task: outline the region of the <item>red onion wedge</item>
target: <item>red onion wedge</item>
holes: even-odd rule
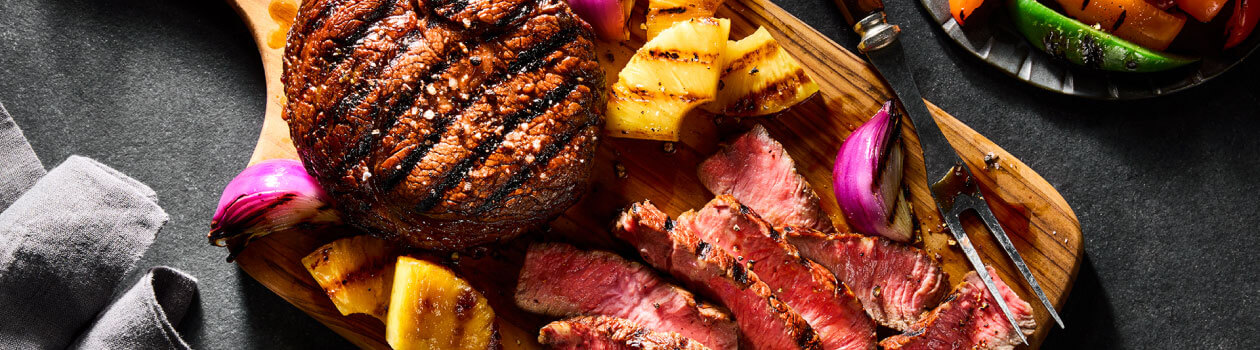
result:
[[[634,4],[634,0],[567,0],[570,6],[579,17],[591,24],[598,36],[603,40],[615,42],[627,40],[629,36],[629,30],[627,23]]]
[[[833,185],[838,204],[851,227],[863,234],[883,236],[896,241],[907,242],[912,239],[913,229],[908,204],[902,191],[903,161],[900,133],[900,117],[892,111],[892,102],[889,101],[868,121],[855,130],[843,143],[837,155],[833,172]]]
[[[315,226],[340,223],[340,218],[330,204],[329,197],[313,177],[308,174],[300,161],[289,159],[274,159],[261,162],[246,168],[229,183],[223,192],[211,223],[211,230],[207,237],[212,245],[229,247],[228,261],[232,261],[245,245],[272,232],[281,231],[301,225]]]

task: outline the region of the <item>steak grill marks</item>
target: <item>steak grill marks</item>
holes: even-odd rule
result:
[[[387,0],[379,4],[364,18],[363,23],[356,28],[350,35],[334,38],[333,40],[335,44],[334,48],[323,53],[321,58],[330,65],[336,65],[349,56],[348,52],[354,52],[361,44],[362,39],[373,29],[377,28],[386,16],[388,14],[394,11],[398,2],[397,0]]]
[[[510,125],[514,126],[537,117],[575,90],[577,83],[567,79],[564,85],[550,91],[542,99],[536,99],[525,109],[516,112],[504,119],[504,128],[497,134],[475,148],[470,156],[465,158],[456,166],[442,176],[440,181],[436,187],[430,190],[429,195],[416,206],[417,210],[426,211],[436,206],[445,192],[453,187],[465,178],[472,167],[484,161],[486,157],[500,145],[507,134],[511,129],[505,126]]]
[[[370,22],[365,22],[360,26],[349,36],[333,39],[337,46],[319,56],[328,64],[339,66],[343,63],[344,58],[358,50],[363,43],[362,39],[371,31],[384,22],[385,15],[393,12],[397,5],[397,0],[391,0],[387,4],[383,4],[372,11],[369,16]],[[374,89],[371,79],[363,79],[356,82],[353,87],[341,90],[342,94],[336,98],[337,102],[333,108],[333,115],[346,115],[352,109],[361,104]],[[387,67],[394,67],[397,60],[405,55],[413,43],[421,37],[421,32],[417,30],[412,30],[405,35],[384,64],[379,61],[365,62],[366,66],[359,76],[376,76]],[[361,155],[356,156],[350,155],[364,148],[371,146],[359,143],[356,147],[348,150],[347,154],[343,154],[341,164],[336,170],[340,172],[353,165]],[[317,139],[324,139],[331,128],[331,127],[315,129]],[[328,72],[336,72],[341,69],[333,69]],[[353,46],[347,48],[346,43]]]
[[[441,16],[448,17],[458,13],[467,7],[469,4],[468,0],[440,0],[435,2],[435,12]]]
[[[358,144],[345,155],[342,160],[342,171],[357,163],[371,151],[387,134],[384,130],[388,130],[396,124],[399,117],[407,112],[417,101],[422,90],[421,86],[429,85],[432,81],[421,78],[416,88],[404,89],[383,117],[374,118],[373,129],[364,131],[360,137]],[[422,149],[421,156],[437,142],[437,138],[446,130],[453,118],[444,115],[434,125],[436,133],[427,137],[424,142],[415,147]],[[421,77],[430,77],[448,70],[451,61],[447,60],[429,66],[428,70],[423,73]],[[393,178],[399,174],[395,173],[388,178],[386,183],[399,180]],[[373,114],[377,114],[375,110]]]
[[[546,146],[536,159],[532,166],[524,168],[521,172],[514,173],[505,185],[491,194],[484,203],[473,211],[472,215],[481,215],[506,203],[505,197],[525,183],[533,174],[536,169],[547,164],[576,136],[591,127],[597,124],[600,119],[588,112],[589,119],[577,128],[572,129],[554,142]]]
[[[476,95],[481,96],[487,91],[517,75],[540,68],[546,55],[556,51],[576,37],[578,27],[571,23],[558,34],[552,37],[550,41],[544,41],[519,54],[506,70],[498,72],[478,88]],[[479,146],[473,157],[465,159],[458,167],[443,175],[439,186],[419,205],[422,211],[433,207],[444,192],[464,177],[476,158],[484,159],[495,148],[490,148],[481,153],[481,149],[491,146],[498,146],[505,134],[511,130],[508,126],[519,124],[522,120],[518,119],[513,121],[512,117],[524,118],[528,116],[530,120],[547,109],[543,108],[534,113],[523,114],[519,112],[505,119],[504,128],[498,136]],[[423,144],[406,156],[400,168],[391,174],[379,187],[380,192],[389,192],[410,174],[432,147],[439,141],[447,126],[469,106],[481,98],[470,98],[459,103],[455,110],[440,117],[440,132],[431,133],[426,139]],[[562,95],[551,99],[547,107],[564,97],[576,87],[575,83],[570,81],[556,90],[549,92],[548,96],[561,90],[565,90]],[[524,111],[535,110],[536,106],[532,105]],[[452,174],[461,174],[452,180]]]
[[[304,3],[286,45],[284,78],[287,103],[285,117],[300,156],[352,225],[393,234],[420,248],[459,250],[528,232],[576,201],[587,184],[602,111],[594,109],[602,98],[595,85],[602,85],[603,73],[597,67],[590,28],[573,14],[566,2],[551,0],[362,0],[311,0]],[[422,202],[432,213],[414,210]],[[525,200],[535,196],[548,202],[535,203]],[[490,197],[506,203],[485,203]],[[477,210],[487,215],[470,217]]]
[[[385,136],[387,130],[396,124],[399,117],[416,104],[422,89],[418,88],[433,83],[430,79],[418,82],[415,89],[404,90],[382,118],[374,118],[375,123],[372,129],[364,130],[355,146],[343,156],[339,171],[343,171],[357,163],[371,151]],[[434,132],[413,148],[403,160],[399,168],[378,181],[373,181],[374,186],[368,186],[369,191],[388,192],[399,184],[440,140],[441,136],[460,113],[478,100],[478,98],[468,98],[458,102],[455,110],[437,117],[434,126]],[[568,39],[541,43],[523,53],[511,64],[506,72],[501,72],[479,87],[475,95],[480,96],[487,90],[515,75],[508,76],[507,72],[521,73],[535,68],[541,64],[541,58],[557,49],[569,40],[576,36],[576,26],[568,26],[560,36]],[[482,37],[455,45],[446,45],[450,48],[441,54],[447,59],[431,65],[421,77],[433,77],[447,70],[453,62],[467,58],[466,52],[472,52],[488,41]],[[354,88],[360,93],[339,106],[337,113],[347,113],[350,108],[359,104],[371,90],[365,81]],[[396,51],[395,57],[391,58],[389,66],[393,66],[395,60],[406,52],[405,48]],[[419,35],[420,31],[416,30],[408,34],[409,38]],[[518,6],[522,10],[531,10],[532,6]],[[468,47],[467,51],[454,49],[457,47]],[[372,65],[377,67],[373,72],[381,70],[380,65]],[[509,32],[510,27],[499,32]],[[439,19],[430,17],[430,21]],[[410,40],[404,45],[411,45]],[[373,130],[381,131],[374,134]],[[379,114],[374,110],[373,115]]]

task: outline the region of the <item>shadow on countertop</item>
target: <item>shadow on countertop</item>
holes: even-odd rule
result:
[[[249,335],[246,348],[263,349],[281,348],[304,349],[351,349],[355,346],[293,305],[286,301],[238,268],[237,278],[243,300],[244,324],[242,328],[247,329]]]
[[[1115,332],[1115,320],[1114,311],[1088,253],[1084,257],[1075,283],[1061,314],[1066,328],[1053,327],[1040,349],[1114,349],[1123,348],[1119,338],[1112,336]]]

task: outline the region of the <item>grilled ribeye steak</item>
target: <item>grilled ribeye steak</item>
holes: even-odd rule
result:
[[[602,123],[603,75],[596,60],[591,26],[574,16],[563,0],[304,0],[288,38],[284,56],[285,117],[299,155],[350,222],[423,248],[456,249],[507,239],[540,226],[575,202],[588,187],[593,157]]]
[[[692,293],[669,283],[649,268],[609,252],[599,251],[585,251],[560,243],[533,244],[529,249],[517,283],[515,298],[518,307],[533,312],[553,316],[601,315],[627,319],[649,329],[675,332],[716,350],[738,349],[739,330],[730,314],[707,303],[697,301]]]
[[[1029,336],[1035,331],[1036,325],[1031,305],[1024,301],[1005,284],[993,268],[985,266],[1001,296],[1007,304],[1020,329],[1014,329],[976,272],[969,272],[951,294],[925,318],[916,323],[907,332],[883,340],[880,345],[886,349],[948,349],[1009,350],[1021,343],[1016,331]]]
[[[837,231],[831,220],[822,209],[819,196],[798,172],[794,161],[780,143],[772,138],[764,127],[758,124],[750,131],[737,138],[700,164],[697,171],[700,181],[715,195],[731,195],[746,205],[776,227],[787,226],[805,227],[828,233]]]
[[[743,336],[741,343],[753,349],[823,349],[819,337],[807,322],[789,306],[775,296],[770,288],[752,271],[722,249],[700,239],[685,226],[679,225],[649,202],[633,203],[616,221],[614,235],[636,247],[647,263],[672,275],[697,292],[723,303],[734,316]]]
[[[796,311],[817,333],[824,349],[832,350],[874,350],[876,343],[875,324],[865,312],[853,293],[830,272],[820,265],[801,256],[795,247],[788,243],[784,237],[748,207],[741,204],[729,195],[720,195],[698,211],[690,211],[678,216],[678,225],[687,228],[705,242],[710,242],[745,264],[749,270],[753,270],[774,292],[775,296]]]
[[[540,330],[539,342],[553,349],[610,350],[707,350],[710,349],[697,342],[673,332],[652,330],[629,320],[606,316],[584,316],[549,323]]]
[[[920,249],[882,237],[865,236],[857,234],[836,234],[830,235],[804,228],[784,227],[783,231],[789,242],[797,247],[801,255],[820,264],[828,269],[851,289],[873,320],[888,327],[903,331],[925,316],[930,308],[936,305],[946,290],[947,278],[939,261]]]

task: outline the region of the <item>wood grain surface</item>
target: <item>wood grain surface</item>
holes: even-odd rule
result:
[[[836,206],[830,182],[834,156],[844,138],[877,111],[891,93],[870,65],[767,0],[728,0],[716,16],[731,18],[731,39],[741,38],[762,26],[790,53],[800,60],[822,89],[819,95],[775,117],[738,119],[695,113],[686,118],[682,140],[669,146],[663,142],[604,138],[597,155],[592,191],[544,231],[498,248],[487,257],[460,259],[456,269],[483,290],[505,322],[513,323],[531,333],[547,320],[514,309],[510,302],[523,247],[530,240],[560,240],[590,248],[608,249],[633,255],[632,250],[609,237],[608,230],[615,214],[629,203],[648,199],[671,215],[702,206],[713,196],[696,179],[696,165],[718,148],[719,142],[748,129],[753,123],[762,123],[787,149],[803,174],[819,193],[824,207],[840,231],[848,228]],[[1079,222],[1069,205],[1043,178],[1012,155],[929,102],[929,106],[946,136],[973,170],[990,206],[1052,301],[1061,310],[1078,270],[1083,252]],[[274,292],[362,348],[386,348],[383,324],[365,315],[341,316],[301,265],[300,259],[318,246],[354,232],[347,230],[326,230],[321,232],[289,231],[276,233],[251,244],[238,258],[239,267]],[[283,36],[300,0],[230,0],[256,39],[267,80],[267,106],[263,127],[250,164],[266,159],[297,158],[285,123],[280,117],[284,100],[280,78]],[[921,247],[939,255],[953,286],[972,269],[942,227],[924,180],[921,152],[907,151],[905,175],[922,237]],[[964,218],[964,223],[984,261],[994,266],[1002,277],[1022,298],[1034,305],[1038,327],[1029,347],[1036,348],[1054,324],[995,241],[975,218]],[[642,21],[645,1],[640,1],[632,18],[632,39],[623,43],[601,43],[599,55],[611,82],[634,49],[642,44],[644,35],[637,23]],[[917,140],[909,124],[903,122],[908,149],[917,150]],[[985,164],[986,155],[998,158],[995,163]]]

